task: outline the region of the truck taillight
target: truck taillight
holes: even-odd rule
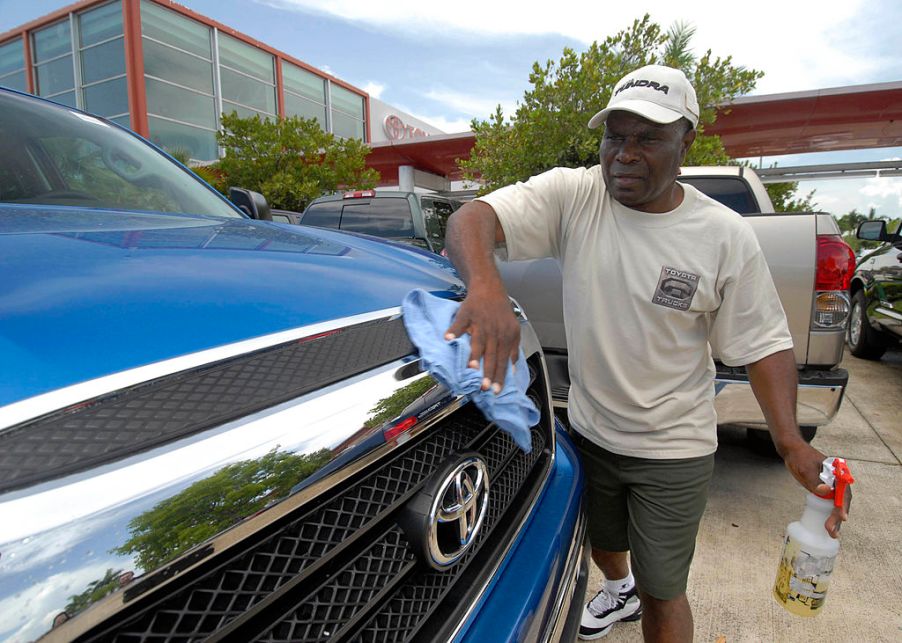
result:
[[[838,235],[818,235],[817,243],[814,313],[812,317],[812,329],[833,330],[844,328],[849,312],[848,290],[855,267],[855,256],[849,245]]]
[[[343,194],[343,199],[364,198],[370,198],[375,197],[375,190],[364,190],[358,191],[348,192]]]
[[[855,268],[855,256],[850,246],[838,235],[818,235],[817,240],[817,259],[815,290],[820,291],[841,290],[848,291]]]

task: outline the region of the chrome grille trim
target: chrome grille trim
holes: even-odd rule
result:
[[[0,431],[0,493],[103,465],[276,406],[412,354],[414,348],[399,317],[393,317],[340,328],[294,340],[143,383]]]
[[[111,394],[123,389],[257,351],[322,333],[368,322],[400,317],[401,307],[393,307],[373,312],[290,329],[150,364],[59,389],[0,407],[0,434],[8,428],[72,406],[91,399]]]

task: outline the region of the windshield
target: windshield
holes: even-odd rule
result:
[[[0,202],[166,212],[241,218],[240,214],[202,182],[154,148],[131,134],[101,119],[67,108],[19,94],[0,91]]]

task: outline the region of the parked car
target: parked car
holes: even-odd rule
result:
[[[411,192],[365,190],[325,196],[314,200],[306,208],[301,219],[301,224],[372,235],[414,245],[440,254],[444,247],[445,231],[448,217],[463,204],[459,201],[434,194],[423,194]]]
[[[143,641],[572,640],[586,580],[581,470],[574,448],[552,413],[547,371],[535,333],[521,314],[521,331],[531,382],[527,392],[542,412],[527,454],[474,407],[425,374],[400,317],[400,301],[413,287],[460,300],[464,286],[445,260],[424,251],[334,231],[272,224],[259,194],[234,191],[251,218],[175,161],[132,133],[103,119],[18,92],[0,91],[0,641]]]
[[[857,237],[864,240],[884,242],[882,246],[866,255],[859,261],[850,287],[851,310],[847,338],[851,353],[857,357],[868,359],[879,359],[889,347],[897,344],[902,338],[902,234],[901,224],[894,233],[888,233],[885,220],[863,222],[858,228]]]
[[[271,213],[272,221],[297,225],[300,224],[302,213],[292,211],[277,209],[271,209]]]

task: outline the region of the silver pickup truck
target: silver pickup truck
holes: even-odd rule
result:
[[[818,427],[831,421],[840,407],[849,374],[838,367],[843,353],[845,328],[849,311],[848,286],[854,267],[854,255],[840,236],[839,226],[831,215],[820,213],[773,213],[773,205],[759,177],[750,168],[732,167],[687,167],[682,169],[679,181],[690,184],[748,218],[764,252],[789,323],[799,375],[798,418],[805,439],[812,439]],[[499,268],[509,293],[525,310],[544,350],[552,384],[554,404],[560,409],[567,406],[569,382],[562,304],[561,273],[556,259],[499,263]],[[732,368],[719,363],[715,354],[718,422],[722,424],[742,424],[754,429],[766,429],[764,418],[753,394],[744,368]]]

